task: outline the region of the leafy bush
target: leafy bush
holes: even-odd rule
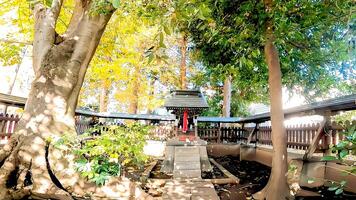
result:
[[[77,156],[75,162],[78,171],[85,177],[99,185],[103,185],[112,176],[119,176],[121,173],[124,167],[132,166],[137,168],[141,168],[147,160],[147,156],[143,154],[143,148],[145,144],[145,141],[151,127],[141,125],[137,123],[134,123],[126,127],[118,126],[108,126],[102,127],[98,126],[87,130],[85,134],[79,136],[75,139],[64,136],[61,138],[56,140],[55,147],[63,149],[63,145],[71,149]],[[92,137],[92,132],[101,133],[98,136]]]
[[[332,147],[332,151],[337,154],[335,155],[325,156],[320,160],[325,161],[329,161],[336,160],[343,161],[347,155],[355,156],[356,154],[356,125],[354,125],[350,127],[346,131],[342,133],[345,136],[343,140],[341,141],[336,145]],[[343,189],[345,186],[347,182],[345,181],[341,181],[340,183],[333,181],[331,181],[331,186],[327,189],[334,192],[335,190],[335,194],[339,194],[343,193]],[[356,167],[353,163],[353,165],[351,165],[347,171],[343,171],[344,174],[351,174],[355,175],[356,171]]]

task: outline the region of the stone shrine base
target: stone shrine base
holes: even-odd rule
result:
[[[211,165],[209,161],[206,148],[207,142],[202,140],[197,137],[185,137],[182,142],[182,138],[176,137],[166,142],[165,158],[161,171],[169,174],[173,174],[173,178],[201,178],[201,171],[211,171],[212,169]],[[188,140],[193,138],[195,140]]]

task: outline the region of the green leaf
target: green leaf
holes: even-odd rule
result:
[[[340,188],[336,190],[335,193],[337,195],[341,194],[342,192],[343,194],[343,190],[344,189]]]
[[[342,186],[345,186],[347,182],[347,181],[344,180],[340,182],[341,187]]]
[[[119,9],[120,4],[120,0],[113,0],[112,3],[113,7],[117,9],[118,7]]]
[[[344,150],[346,149],[342,150],[339,154],[341,159],[342,159],[347,156],[349,152],[347,151],[349,150]]]
[[[338,143],[337,146],[339,148],[343,148],[347,146],[348,144],[348,142],[346,141],[342,141]]]
[[[311,184],[315,182],[315,179],[313,178],[308,178],[307,181],[308,184]]]
[[[328,190],[331,191],[335,191],[335,190],[339,189],[339,186],[331,186],[333,187],[329,187]]]
[[[154,57],[153,54],[150,54],[148,58],[148,64],[149,64],[153,61]]]
[[[163,26],[164,32],[168,35],[172,34],[171,33],[171,32],[168,26],[166,25]]]
[[[351,127],[348,132],[351,134],[354,134],[355,136],[356,132],[356,126],[351,126]]]
[[[336,157],[334,156],[325,156],[321,158],[321,161],[329,161],[336,160]]]
[[[160,32],[159,39],[159,43],[161,47],[162,47],[166,46],[164,44],[164,36],[163,32]]]

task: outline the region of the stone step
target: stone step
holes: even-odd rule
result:
[[[173,173],[173,178],[201,178],[201,170],[199,169],[197,170],[174,170]]]
[[[174,165],[173,160],[164,160],[162,166],[160,170],[162,172],[167,173],[169,174],[173,172],[173,167]]]
[[[175,154],[199,154],[199,152],[200,152],[198,147],[196,146],[189,146],[185,147],[175,147]]]
[[[211,165],[209,160],[203,159],[204,160],[200,160],[201,166],[201,170],[204,172],[209,172],[213,170],[213,167]]]
[[[190,200],[194,199],[195,200],[219,200],[219,198],[216,193],[214,187],[212,183],[204,180],[192,179],[178,179],[174,180],[171,180],[167,181],[164,188],[163,189],[163,194],[162,199],[167,200],[179,200],[183,199]]]
[[[216,192],[214,188],[202,187],[195,187],[197,188],[193,188],[191,189],[191,193],[192,195],[203,196],[212,196],[216,195]]]
[[[200,170],[201,168],[200,169],[201,165],[200,162],[175,162],[174,165],[174,170]]]
[[[202,171],[207,172],[212,170],[212,166],[211,165],[208,157],[207,152],[206,146],[200,146],[199,149],[200,158],[201,166]]]
[[[197,155],[176,155],[174,159],[174,162],[200,162],[200,159],[199,154]]]

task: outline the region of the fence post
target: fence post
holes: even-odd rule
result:
[[[324,129],[326,124],[326,118],[323,118],[325,119],[321,122],[316,134],[315,135],[313,139],[312,137],[312,142],[310,144],[303,157],[303,160],[307,160],[310,159],[317,148],[320,140],[324,133]]]
[[[238,131],[238,138],[241,144],[242,140],[242,136],[244,131],[245,123],[242,123],[241,129]]]
[[[217,143],[221,143],[221,124],[219,121],[218,126],[218,136]]]
[[[250,144],[251,141],[253,136],[256,134],[257,134],[258,129],[259,127],[259,123],[256,122],[255,125],[254,129],[251,131],[248,137],[247,144]],[[257,142],[257,135],[256,137],[256,144]]]
[[[194,116],[194,127],[195,137],[198,137],[198,123],[197,116]]]
[[[331,111],[329,110],[325,112],[326,125],[324,126],[326,127],[325,138],[323,146],[324,150],[325,148],[324,155],[330,155],[332,153],[330,147],[330,146],[332,143],[332,130],[331,117]]]

